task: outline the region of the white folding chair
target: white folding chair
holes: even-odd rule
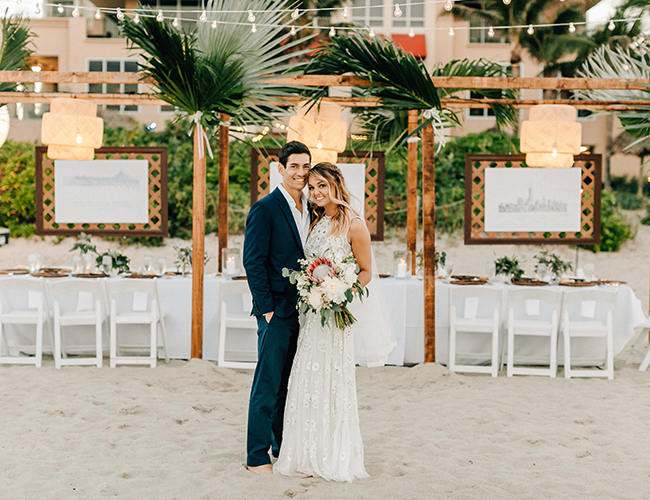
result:
[[[630,364],[634,362],[637,357],[640,357],[642,360],[639,366],[639,371],[646,371],[650,363],[650,349],[648,346],[650,327],[650,315],[644,322],[636,327],[641,329],[641,330],[636,340],[632,350],[626,361],[626,364]],[[644,348],[646,349],[644,353]]]
[[[41,367],[42,363],[43,341],[43,328],[47,320],[46,298],[43,278],[36,279],[28,278],[1,278],[0,283],[0,295],[4,295],[4,300],[0,300],[0,364],[33,364],[37,367]],[[14,338],[14,342],[9,342],[6,325],[35,325],[35,342],[31,344],[26,344],[20,341],[21,335],[17,334]],[[33,356],[20,356],[31,351],[35,352]],[[10,355],[15,351],[17,355]]]
[[[94,365],[100,368],[103,362],[103,344],[102,325],[106,316],[102,288],[102,280],[97,279],[87,280],[75,278],[62,280],[48,280],[47,285],[53,304],[54,330],[54,346],[53,351],[55,366],[58,370],[64,365]],[[62,333],[62,327],[78,327],[81,326],[94,326],[95,339],[94,346],[84,345],[64,345]],[[86,353],[93,350],[95,354],[92,358],[87,356],[68,357],[68,354],[77,353]]]
[[[538,375],[556,377],[557,369],[557,344],[559,320],[562,297],[561,291],[524,287],[511,287],[508,294],[507,351],[507,376],[520,375]],[[515,340],[516,336],[528,337],[535,336],[548,337],[550,341],[549,368],[538,368],[515,366],[514,362]]]
[[[499,367],[499,328],[502,294],[501,290],[490,287],[478,286],[457,286],[451,285],[449,292],[450,315],[449,356],[448,368],[453,372],[488,373],[497,378]],[[488,366],[482,366],[475,364],[457,364],[457,356],[472,360],[484,361],[487,353],[469,352],[457,352],[458,333],[469,334],[491,335],[490,343],[491,351],[489,358],[492,363]]]
[[[562,330],[564,346],[564,370],[565,378],[578,377],[606,377],[610,380],[614,378],[613,331],[613,319],[617,297],[616,291],[598,289],[564,291],[562,311]],[[578,369],[572,368],[571,353],[572,349],[571,344],[571,339],[584,339],[587,338],[600,338],[604,340],[604,369]]]
[[[152,368],[156,367],[159,346],[158,337],[158,327],[160,323],[164,361],[169,362],[166,342],[165,327],[161,310],[157,282],[157,278],[149,279],[126,279],[108,280],[106,284],[107,292],[110,303],[110,365],[112,369],[118,364],[149,364]],[[150,325],[149,341],[146,345],[140,344],[132,344],[128,345],[121,342],[117,329],[117,325]],[[148,352],[148,356],[138,355],[122,355],[128,351],[137,353]]]
[[[256,340],[257,320],[250,316],[252,301],[247,281],[232,280],[234,281],[222,281],[220,285],[220,325],[219,334],[218,367],[256,369],[256,361],[242,361],[226,360],[226,352],[239,358],[246,358],[257,359],[257,350],[240,350],[226,349],[226,340],[228,329],[248,330],[254,332]],[[236,307],[229,308],[226,300],[224,300],[227,295],[236,301],[241,301],[241,311]],[[234,302],[230,302],[234,306]]]

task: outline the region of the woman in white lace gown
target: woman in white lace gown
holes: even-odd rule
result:
[[[276,473],[291,476],[316,476],[335,481],[350,481],[368,476],[364,464],[364,455],[357,406],[353,331],[356,325],[341,331],[332,324],[321,325],[320,315],[310,311],[299,334],[297,351],[289,380],[283,436],[279,457],[274,467]],[[311,168],[309,175],[309,192],[315,204],[315,217],[305,248],[305,255],[334,255],[339,258],[353,254],[360,269],[358,279],[364,287],[372,278],[370,236],[364,221],[350,208],[350,196],[340,171],[336,166],[328,163],[321,163]]]

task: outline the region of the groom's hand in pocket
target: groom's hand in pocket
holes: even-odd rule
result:
[[[272,311],[263,315],[267,323],[268,324],[269,324],[274,314],[274,311]]]

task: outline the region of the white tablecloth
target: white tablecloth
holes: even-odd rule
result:
[[[390,364],[419,363],[424,362],[424,315],[423,282],[413,278],[405,280],[386,278],[380,280],[386,299],[389,313],[396,336],[397,346],[388,359]],[[189,359],[191,355],[191,298],[192,282],[190,277],[167,277],[158,280],[161,305],[165,320],[168,351],[171,358],[180,359]],[[622,285],[618,290],[616,311],[614,322],[614,348],[615,354],[621,351],[634,334],[634,327],[645,319],[640,303],[631,288]],[[219,305],[220,277],[206,277],[204,283],[204,323],[203,358],[211,360],[217,360],[219,335]],[[436,281],[436,362],[447,364],[448,343],[449,283]],[[544,359],[548,350],[547,341],[532,338],[518,355],[515,361],[534,364]],[[248,333],[243,335],[234,335],[228,339],[228,348],[239,350],[255,349],[256,335]],[[230,311],[247,314],[247,306],[242,300],[229,295],[226,299]],[[573,352],[579,361],[592,362],[588,355],[582,356],[579,349]],[[52,352],[48,332],[44,336],[44,349]],[[504,295],[503,307],[504,313],[508,287],[501,285],[482,285],[487,286],[500,286]],[[104,329],[105,347],[108,347],[108,326]],[[483,348],[479,343],[473,351]],[[0,300],[8,300],[0,294]]]

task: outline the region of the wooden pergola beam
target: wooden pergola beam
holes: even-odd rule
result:
[[[441,101],[443,108],[457,109],[472,108],[489,108],[492,104],[511,105],[516,108],[529,108],[535,105],[544,104],[560,104],[571,105],[578,109],[623,111],[645,109],[650,105],[650,101],[637,100],[633,101],[587,101],[565,100],[503,99],[468,99],[444,98]],[[99,104],[116,105],[125,105],[160,106],[169,104],[149,94],[107,94],[51,92],[40,93],[30,92],[0,92],[0,103],[48,104],[55,98],[89,99]],[[327,97],[323,101],[331,102],[347,107],[380,107],[382,103],[375,99],[351,98],[343,97]],[[298,104],[303,98],[285,98],[286,102],[291,105]]]
[[[478,89],[562,90],[649,90],[644,84],[650,84],[650,79],[637,79],[633,81],[621,79],[573,78],[526,78],[504,77],[431,77],[433,84],[439,88]],[[63,83],[85,84],[96,83],[115,83],[132,84],[153,83],[144,73],[118,72],[67,72],[45,71],[38,72],[28,71],[0,71],[0,82],[13,82],[32,83],[37,82],[58,84]],[[369,87],[373,82],[350,75],[297,75],[295,76],[278,78],[267,81],[268,85],[286,85],[344,87]]]

